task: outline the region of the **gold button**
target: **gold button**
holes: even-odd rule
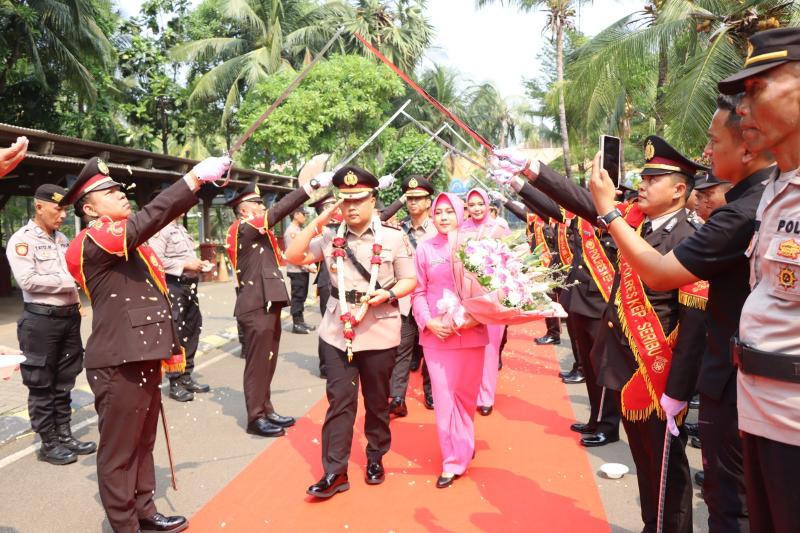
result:
[[[612,322],[610,321],[608,321],[608,326],[610,329],[614,329],[612,328],[614,327]]]

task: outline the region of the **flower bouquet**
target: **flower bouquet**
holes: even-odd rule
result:
[[[486,237],[472,238],[453,232],[449,236],[453,256],[452,261],[456,290],[464,308],[478,322],[489,325],[513,325],[547,317],[566,317],[566,313],[560,305],[549,298],[546,293],[563,286],[561,268],[544,267],[538,248],[532,252],[520,232],[504,238]]]

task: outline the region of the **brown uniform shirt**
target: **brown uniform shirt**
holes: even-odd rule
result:
[[[399,309],[386,302],[369,308],[363,320],[355,328],[355,338],[352,344],[354,352],[369,350],[389,349],[398,346],[400,342],[401,319]],[[338,288],[338,273],[331,270],[336,261],[332,255],[335,232],[326,232],[311,241],[308,253],[316,261],[325,260],[324,268],[330,269],[331,295],[318,331],[321,339],[327,343],[341,350],[345,350],[346,346],[342,327]],[[413,249],[406,235],[398,229],[383,225],[380,227],[382,251],[378,277],[378,282],[382,288],[390,288],[400,279],[416,279],[416,274],[413,259]],[[362,265],[369,271],[375,234],[370,226],[359,236],[348,229],[345,233],[347,245]],[[368,291],[369,282],[355,268],[349,258],[345,257],[343,261],[345,290]],[[355,313],[360,305],[349,304],[350,311]]]

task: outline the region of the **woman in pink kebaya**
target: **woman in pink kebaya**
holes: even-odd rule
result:
[[[475,447],[474,418],[484,362],[485,347],[488,341],[486,326],[479,324],[463,310],[456,295],[451,260],[452,253],[447,234],[457,230],[463,218],[464,206],[458,197],[449,193],[440,193],[432,203],[433,222],[439,234],[417,245],[415,260],[418,280],[417,287],[412,296],[414,316],[420,329],[420,343],[424,349],[431,380],[436,424],[443,461],[442,472],[437,481],[437,487],[446,488],[464,472],[473,456]]]
[[[470,217],[461,225],[461,233],[468,235],[472,238],[492,237],[497,238],[509,235],[510,231],[504,220],[500,218],[493,218],[490,214],[488,195],[484,189],[474,188],[467,193],[467,211]],[[485,348],[484,366],[479,394],[477,400],[477,405],[480,413],[485,416],[489,415],[493,409],[499,366],[501,346],[506,326],[498,325],[487,326],[489,341]]]

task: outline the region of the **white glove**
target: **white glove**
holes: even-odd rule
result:
[[[529,164],[528,158],[520,152],[511,148],[501,149],[495,150],[490,158],[490,163],[495,166],[507,171],[514,173],[518,173],[524,170]]]
[[[395,176],[391,174],[379,177],[379,189],[385,189],[391,186],[395,181]]]
[[[315,176],[315,180],[319,183],[320,188],[328,187],[331,184],[334,173],[333,171],[324,171]]]
[[[515,173],[506,170],[500,169],[489,169],[488,174],[495,183],[502,187],[509,184],[515,176]]]
[[[666,415],[667,419],[667,426],[671,434],[676,437],[679,436],[679,430],[676,423],[675,418],[678,415],[686,408],[688,402],[684,401],[676,400],[670,397],[665,393],[663,393],[660,400],[660,404]]]
[[[227,156],[221,157],[210,157],[203,160],[193,167],[192,171],[200,182],[212,182],[221,179],[228,171],[232,164],[231,159]]]
[[[498,191],[493,190],[489,190],[488,193],[489,197],[493,200],[497,200],[504,204],[508,201],[506,197],[501,193]]]

